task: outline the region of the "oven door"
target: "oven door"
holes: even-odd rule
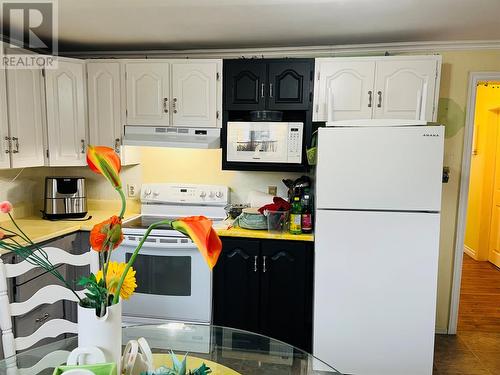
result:
[[[148,237],[135,261],[133,268],[136,272],[137,288],[135,292],[128,301],[123,301],[123,316],[132,317],[207,323],[211,323],[212,275],[202,256],[193,242],[186,238],[162,237]],[[121,262],[127,262],[133,253],[141,238],[140,236],[125,235],[125,238],[120,247],[112,252],[112,259]]]
[[[288,123],[284,122],[228,122],[227,127],[227,162],[276,162],[283,163],[287,162],[288,156]]]

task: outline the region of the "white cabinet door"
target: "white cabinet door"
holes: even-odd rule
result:
[[[10,154],[9,146],[7,138],[9,137],[8,119],[7,112],[6,83],[5,70],[0,68],[0,168],[10,168]]]
[[[371,119],[374,100],[373,85],[374,87],[375,61],[358,61],[350,59],[338,58],[328,59],[316,59],[316,77],[320,77],[316,81],[315,89],[313,121],[330,121],[356,119]]]
[[[11,159],[13,168],[18,168],[40,166],[44,166],[44,148],[43,131],[45,115],[44,108],[45,99],[44,96],[42,70],[11,69],[6,71],[7,77],[7,88],[9,121],[10,131],[12,142],[12,150]]]
[[[215,61],[197,62],[185,61],[187,62],[172,63],[172,123],[174,126],[197,127],[216,127],[219,115],[217,107],[217,73],[220,65]]]
[[[169,64],[165,62],[128,62],[126,66],[127,125],[169,125]]]
[[[376,69],[375,88],[375,97],[374,118],[416,119],[430,121],[434,121],[433,112],[438,64],[437,59],[393,60],[377,61]]]
[[[96,63],[92,62],[87,64],[88,80],[88,97],[90,144],[113,147],[118,154],[120,152],[121,136],[121,104],[120,95],[121,91],[120,86],[120,62],[104,62]]]
[[[47,125],[48,131],[49,163],[52,166],[77,166],[86,164],[86,108],[86,95],[84,78],[85,74],[85,66],[84,62],[59,61],[57,70],[46,70]]]

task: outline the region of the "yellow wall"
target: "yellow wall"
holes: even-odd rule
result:
[[[500,85],[489,83],[488,85],[480,84],[476,91],[476,105],[474,125],[474,137],[473,152],[471,162],[471,172],[469,192],[465,244],[468,249],[468,253],[478,260],[487,260],[488,254],[492,206],[494,175],[497,144],[497,132],[496,113],[491,110],[500,106]]]
[[[450,182],[443,185],[443,195],[439,262],[437,319],[436,324],[438,331],[446,331],[448,325],[457,214],[464,133],[465,112],[468,84],[468,74],[472,71],[500,71],[500,50],[472,50],[451,52],[427,51],[431,53],[440,53],[443,57],[438,120],[446,126],[446,132],[444,164],[450,167]],[[220,150],[183,150],[149,149],[143,151],[143,167],[126,167],[124,180],[131,183],[172,181],[228,184],[232,189],[235,200],[242,201],[250,188],[265,188],[269,184],[281,186],[280,178],[294,175],[287,173],[267,173],[220,171]],[[2,187],[8,189],[0,191],[0,196],[12,196],[21,201],[30,199],[29,193],[23,194],[14,190],[25,183],[33,185],[43,182],[38,169],[27,169],[14,186],[6,182],[16,174],[11,171],[0,171],[0,183],[4,182]],[[115,193],[83,168],[51,169],[51,173],[76,175],[83,174],[89,178],[89,194],[90,198],[113,199]],[[41,188],[35,188],[35,198],[41,197]]]

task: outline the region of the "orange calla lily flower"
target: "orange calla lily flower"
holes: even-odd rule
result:
[[[90,236],[90,244],[93,249],[98,252],[110,250],[109,249],[111,245],[113,250],[118,247],[123,240],[123,235],[121,225],[121,219],[117,216],[112,216],[111,218],[95,225],[91,231]]]
[[[120,158],[112,148],[103,146],[93,146],[89,145],[87,152],[87,163],[91,170],[106,177],[115,188],[121,188],[121,180],[119,176],[119,173],[121,169],[121,165]]]
[[[195,244],[209,266],[212,270],[216,264],[222,249],[222,243],[212,226],[212,221],[203,216],[193,216],[179,219],[176,220],[171,223],[173,229],[177,230],[189,236]]]

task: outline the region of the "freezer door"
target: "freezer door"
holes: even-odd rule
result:
[[[317,209],[362,209],[410,211],[440,211],[441,201],[441,190],[444,132],[444,126],[405,126],[401,127],[369,127],[323,128],[319,129],[317,167]]]
[[[432,375],[435,320],[440,217],[438,213],[416,213],[318,210],[317,214],[315,240],[314,356],[332,365],[342,373],[369,375]]]

